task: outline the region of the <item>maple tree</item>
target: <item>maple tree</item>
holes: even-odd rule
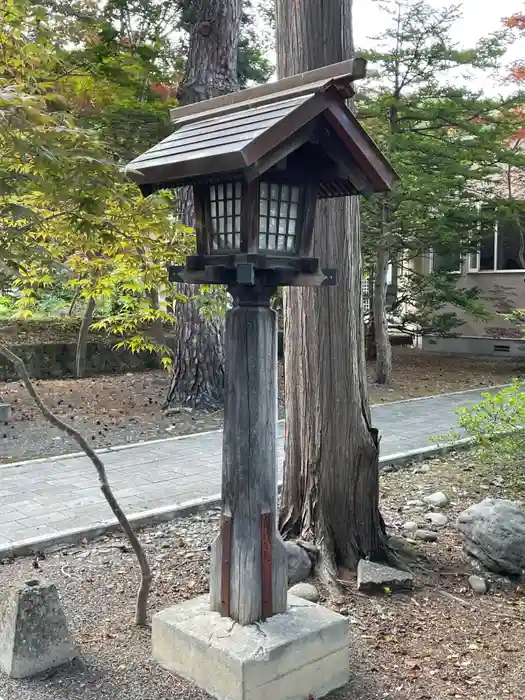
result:
[[[39,265],[28,264],[28,249],[21,250],[14,280],[23,292],[16,305],[16,315],[31,315],[44,289],[57,285],[58,272],[85,307],[79,339],[78,374],[82,374],[83,354],[96,309],[107,308],[111,299],[111,313],[94,325],[122,336],[121,343],[134,350],[157,351],[166,365],[170,362],[171,351],[167,346],[164,327],[174,327],[174,316],[160,300],[162,295],[171,301],[186,302],[186,296],[167,283],[166,262],[180,262],[191,247],[192,233],[187,227],[176,224],[178,200],[160,194],[142,201],[137,189],[126,181],[117,168],[170,133],[169,107],[178,104],[189,52],[188,36],[193,25],[194,3],[184,0],[105,0],[99,4],[84,0],[44,0],[37,20],[29,15],[22,32],[29,36],[32,24],[38,24],[34,54],[47,59],[40,65],[40,84],[52,85],[61,114],[45,100],[36,110],[47,119],[67,120],[78,145],[83,138],[89,166],[77,159],[78,170],[84,169],[85,190],[84,198],[94,209],[89,225],[84,226],[85,241],[67,217],[57,217],[55,228],[62,227],[61,235],[54,234],[52,264],[40,254]],[[262,40],[255,30],[252,3],[245,0],[240,20],[237,79],[240,86],[269,78],[273,68],[265,57]],[[63,184],[75,181],[71,163],[63,163],[73,144],[59,143],[52,128],[48,132],[50,151],[64,145],[51,178],[43,173],[38,190],[42,207],[53,209],[53,199],[64,193],[55,181],[59,164],[64,174]],[[197,304],[204,315],[214,312],[225,302],[205,289],[196,291]],[[103,244],[97,238],[103,218],[109,216],[113,229],[110,237],[107,224]],[[29,4],[23,0],[5,5],[22,11],[22,17]],[[76,243],[71,252],[64,247],[66,234]]]
[[[509,29],[514,30],[521,34],[525,35],[525,13],[516,13],[503,20],[504,25]],[[525,61],[521,60],[516,62],[511,66],[510,71],[512,80],[518,83],[525,81]]]
[[[4,65],[0,80],[0,146],[3,156],[0,168],[0,236],[2,268],[21,292],[16,308],[20,315],[30,315],[41,289],[53,284],[57,271],[66,272],[66,284],[78,289],[89,310],[95,299],[109,298],[118,290],[128,314],[105,321],[116,332],[128,336],[122,341],[135,349],[151,349],[154,345],[139,331],[164,313],[143,301],[144,292],[168,281],[164,261],[181,259],[191,243],[191,230],[174,223],[170,198],[166,193],[144,199],[136,186],[127,180],[116,162],[109,159],[99,133],[80,124],[63,87],[63,76],[67,69],[55,46],[44,8],[19,0],[8,0],[1,9],[1,21],[5,30],[0,37],[0,44]]]

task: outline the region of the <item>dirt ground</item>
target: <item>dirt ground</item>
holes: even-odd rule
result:
[[[465,556],[454,523],[459,511],[485,497],[524,498],[525,486],[522,474],[482,465],[474,452],[453,454],[427,463],[428,472],[417,465],[381,476],[381,508],[390,532],[406,554],[415,578],[414,591],[373,597],[357,592],[353,573],[343,571],[340,575],[346,582],[339,599],[321,601],[349,618],[353,633],[350,654],[352,679],[348,686],[329,696],[330,700],[523,700],[525,696],[525,584],[489,574],[490,588],[488,595],[477,596],[468,588],[467,577],[479,568]],[[209,696],[190,684],[161,669],[151,661],[149,632],[133,627],[133,611],[137,582],[136,565],[128,546],[119,534],[90,543],[66,547],[32,559],[26,558],[0,564],[0,591],[12,583],[40,577],[57,584],[82,661],[38,680],[14,681],[0,675],[0,696],[6,700],[203,700]],[[145,530],[140,534],[153,567],[155,578],[150,603],[151,612],[208,591],[209,545],[217,530],[219,512],[215,510]],[[414,545],[400,537],[403,521],[424,517],[407,502],[441,489],[449,496],[448,525],[438,531],[438,542]]]
[[[182,411],[169,415],[162,411],[169,384],[169,377],[161,371],[132,374],[101,376],[79,380],[42,380],[36,382],[37,389],[48,406],[58,415],[76,426],[99,448],[215,429],[222,426],[222,412]],[[372,383],[373,365],[369,366],[370,403],[378,403],[506,383],[525,374],[525,363],[489,360],[425,354],[409,348],[394,348],[394,377],[391,387],[382,387]],[[8,424],[0,425],[0,464],[76,451],[77,447],[64,438],[43,419],[20,382],[0,383],[0,399],[12,405],[12,417]],[[283,369],[281,364],[280,398],[283,415]]]

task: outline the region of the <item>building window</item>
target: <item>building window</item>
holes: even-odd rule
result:
[[[516,219],[500,217],[497,220],[480,221],[480,236],[481,242],[477,252],[473,251],[469,256],[469,272],[476,272],[519,271],[525,269],[525,219]]]
[[[495,246],[496,266],[496,270],[521,270],[525,269],[524,231],[520,221],[508,220],[500,220],[496,228],[496,242]]]
[[[431,272],[438,272],[461,273],[461,256],[459,253],[442,249],[435,249],[431,251]]]
[[[468,272],[478,272],[480,263],[480,250],[478,249],[469,253],[467,261],[468,267]]]

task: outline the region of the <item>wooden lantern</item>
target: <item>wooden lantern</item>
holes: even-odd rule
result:
[[[312,237],[317,199],[389,191],[396,177],[390,165],[345,104],[345,100],[353,94],[352,81],[364,75],[365,61],[355,59],[302,75],[173,110],[172,115],[177,128],[175,132],[129,164],[126,169],[146,194],[158,189],[192,185],[194,194],[197,253],[188,257],[186,267],[172,268],[172,280],[199,283],[254,284],[258,278],[263,286],[325,284],[334,282],[333,270],[320,271],[318,261],[312,258]]]
[[[211,609],[245,626],[287,610],[287,553],[277,529],[276,423],[277,419],[277,325],[275,312],[269,308],[269,298],[279,285],[334,285],[334,269],[319,269],[319,261],[312,256],[312,237],[317,199],[382,192],[390,189],[397,175],[344,102],[353,94],[352,81],[365,75],[365,61],[355,59],[280,81],[173,110],[172,115],[177,129],[172,135],[130,163],[127,169],[146,195],[158,189],[193,186],[197,252],[187,258],[185,267],[170,267],[170,279],[189,283],[226,283],[236,302],[226,315],[225,350],[225,406],[223,452],[221,532],[212,547],[210,581]]]

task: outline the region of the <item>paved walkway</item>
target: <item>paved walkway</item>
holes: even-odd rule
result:
[[[93,466],[85,456],[62,456],[0,467],[0,549],[22,540],[51,536],[72,529],[93,527],[113,517],[101,494]],[[115,449],[104,454],[109,480],[124,510],[129,514],[216,495],[220,493],[222,430],[179,438],[174,438]],[[479,390],[373,406],[373,422],[381,432],[381,459],[387,459],[397,454],[427,447],[431,436],[444,435],[455,428],[454,408],[472,405],[480,399]],[[282,461],[284,425],[279,423],[279,465]]]

